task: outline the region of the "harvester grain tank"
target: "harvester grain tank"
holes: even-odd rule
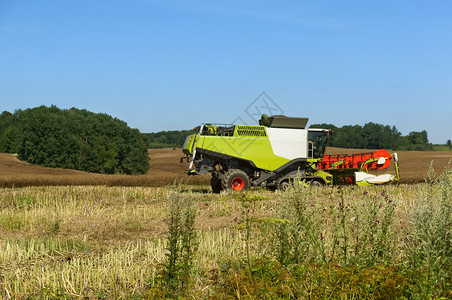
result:
[[[223,190],[245,190],[252,186],[262,186],[278,189],[285,189],[289,183],[297,178],[301,179],[305,184],[316,185],[324,185],[351,184],[366,185],[383,184],[399,179],[399,173],[397,157],[397,153],[391,154],[383,149],[372,152],[349,155],[325,155],[326,146],[332,131],[328,129],[306,128],[308,119],[282,116],[269,116],[263,115],[259,121],[259,125],[201,124],[198,132],[187,137],[183,147],[183,151],[190,163],[188,174],[193,175],[212,174],[211,183],[213,192],[219,192]],[[368,170],[378,170],[387,168],[393,160],[397,174],[371,175]]]

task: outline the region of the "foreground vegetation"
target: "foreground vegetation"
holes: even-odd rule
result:
[[[451,240],[452,172],[447,170],[435,181],[431,170],[431,182],[415,185],[395,185],[365,188],[353,186],[322,188],[290,187],[286,192],[271,192],[259,189],[242,194],[211,194],[207,188],[180,186],[157,188],[119,187],[37,187],[0,190],[0,275],[0,298],[54,299],[67,298],[113,299],[167,298],[212,299],[273,299],[277,298],[318,299],[444,299],[452,297],[452,253]]]

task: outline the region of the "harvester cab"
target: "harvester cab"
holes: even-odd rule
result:
[[[366,172],[370,169],[380,169],[386,167],[393,156],[386,152],[349,156],[329,156],[324,154],[329,137],[333,132],[329,129],[306,128],[308,118],[298,118],[282,116],[269,116],[263,115],[259,121],[259,125],[240,125],[207,123],[200,126],[196,134],[188,135],[183,146],[183,151],[190,163],[188,175],[200,175],[210,172],[212,175],[211,184],[213,192],[219,192],[223,190],[245,190],[252,186],[264,186],[277,189],[285,189],[290,182],[298,178],[307,184],[316,185],[351,184],[378,184],[398,179],[398,167],[396,176],[374,177]]]

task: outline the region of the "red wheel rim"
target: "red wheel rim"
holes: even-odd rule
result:
[[[238,177],[237,177],[232,180],[232,188],[235,190],[239,190],[243,189],[243,188],[245,184],[244,180],[242,178]]]

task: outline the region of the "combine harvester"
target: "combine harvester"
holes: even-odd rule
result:
[[[259,125],[236,125],[202,124],[197,133],[187,137],[183,147],[183,151],[186,157],[181,158],[181,162],[185,159],[191,162],[187,175],[200,175],[210,172],[212,175],[211,184],[213,192],[217,193],[223,190],[245,190],[252,186],[263,186],[275,189],[285,189],[294,179],[299,178],[306,184],[317,185],[343,185],[350,184],[367,185],[384,184],[399,179],[399,172],[397,154],[390,154],[384,149],[372,152],[349,155],[324,155],[327,142],[332,133],[331,129],[322,129],[306,128],[308,118],[298,118],[282,116],[269,116],[263,115],[259,121]],[[392,160],[394,164],[396,174],[374,175],[367,173],[371,170],[379,170],[388,168]]]

